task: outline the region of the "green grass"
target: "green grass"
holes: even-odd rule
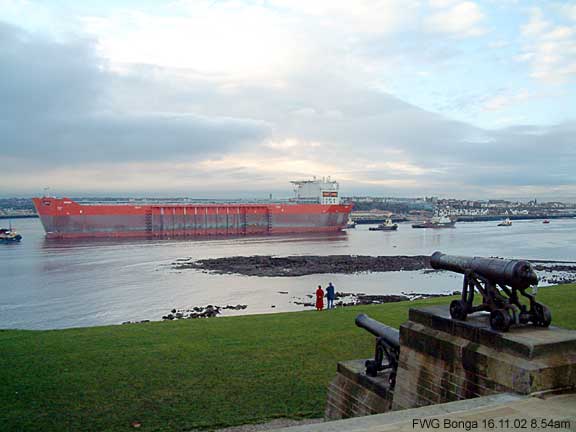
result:
[[[278,417],[301,418],[323,416],[327,383],[334,377],[337,361],[372,356],[374,338],[354,325],[354,318],[360,311],[396,328],[407,319],[408,308],[417,305],[450,303],[448,298],[436,298],[421,301],[354,307],[319,313],[314,311],[238,317],[47,331],[0,330],[0,431],[56,431],[75,430],[111,431],[134,430],[130,425],[134,420],[142,423],[141,431],[182,431],[198,428],[211,428],[265,421]],[[539,290],[539,299],[552,308],[554,325],[576,328],[574,284]]]

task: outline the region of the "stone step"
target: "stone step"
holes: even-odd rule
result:
[[[275,432],[391,432],[429,430],[467,430],[463,428],[453,427],[455,425],[476,422],[477,426],[469,430],[476,431],[490,430],[483,427],[483,419],[501,420],[510,426],[501,430],[531,430],[530,421],[543,419],[555,421],[562,421],[564,426],[569,423],[568,427],[557,427],[550,430],[576,430],[576,393],[538,397],[521,395],[509,393],[500,394],[453,402],[374,415],[280,429]],[[422,421],[426,419],[438,419],[439,428],[426,428],[414,424],[415,419]],[[518,424],[518,429],[513,427],[515,421],[525,423],[527,427],[522,424]],[[450,427],[443,427],[449,423]]]

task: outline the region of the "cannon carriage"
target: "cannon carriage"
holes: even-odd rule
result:
[[[376,337],[375,354],[374,359],[370,359],[365,362],[367,376],[376,377],[380,371],[390,370],[389,377],[389,382],[390,388],[394,388],[400,353],[399,331],[380,322],[371,318],[365,314],[359,314],[355,320],[356,325],[368,331]]]
[[[538,278],[532,266],[528,261],[491,258],[456,256],[435,252],[431,257],[430,261],[432,268],[456,272],[464,275],[461,299],[452,301],[450,305],[450,314],[453,319],[465,320],[468,314],[480,311],[486,311],[490,313],[490,325],[493,330],[507,332],[512,324],[526,324],[531,323],[538,327],[548,327],[551,322],[551,312],[545,305],[535,300],[535,294],[530,294],[525,291],[530,287],[538,285]],[[475,290],[483,297],[480,304],[474,305]],[[529,299],[529,307],[521,303],[519,295]]]

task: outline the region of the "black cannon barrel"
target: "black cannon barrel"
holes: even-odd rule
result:
[[[435,252],[430,259],[431,268],[438,269],[447,270],[463,274],[471,271],[495,283],[497,283],[523,289],[538,284],[538,278],[530,262],[522,260],[513,260],[494,258],[473,257],[449,255],[439,252]]]
[[[398,350],[400,349],[399,331],[380,322],[371,318],[365,314],[359,314],[355,320],[356,325],[368,331],[374,335],[383,338],[389,345]]]

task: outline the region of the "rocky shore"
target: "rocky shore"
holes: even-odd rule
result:
[[[359,293],[335,292],[335,301],[334,303],[336,307],[344,307],[362,305],[379,304],[406,301],[411,301],[423,298],[441,297],[459,294],[461,292],[454,292],[450,294],[435,294],[413,293],[392,294],[384,295],[378,295]],[[315,307],[314,296],[310,294],[306,299],[298,298],[294,298],[291,302],[298,305],[306,307]]]
[[[231,310],[243,310],[247,308],[247,305],[240,304],[236,305],[216,306],[212,305],[192,307],[185,309],[172,309],[169,314],[162,316],[162,320],[194,319],[203,318],[210,318],[215,317],[220,314],[222,310],[230,309]]]
[[[556,284],[576,283],[576,265],[557,264],[545,265],[538,264],[533,267],[538,271],[540,283]]]
[[[430,273],[439,271],[430,268],[429,257],[420,255],[414,256],[376,256],[344,255],[332,255],[330,256],[289,256],[285,257],[265,256],[241,256],[196,260],[189,258],[179,259],[172,263],[172,268],[176,270],[191,269],[220,274],[238,274],[250,276],[271,277],[292,277],[316,274],[335,273],[351,274],[365,272],[411,271],[420,270]],[[534,269],[539,273],[541,283],[555,284],[576,282],[576,266],[566,263],[549,261],[535,261]]]
[[[206,271],[221,274],[238,274],[251,276],[278,277],[291,277],[315,274],[334,273],[342,273],[349,274],[365,272],[413,271],[430,268],[428,256],[378,256],[333,255],[329,256],[291,256],[285,257],[263,256],[242,256],[197,260],[191,258],[178,260],[172,264],[172,269],[192,269]]]
[[[406,301],[411,301],[424,298],[449,296],[460,292],[455,292],[451,294],[440,294],[410,293],[379,295],[361,293],[339,292],[335,292],[335,307],[345,307],[361,305],[378,304]],[[168,313],[161,317],[162,321],[167,321],[189,319],[212,318],[217,317],[224,310],[245,310],[248,306],[244,304],[220,306],[215,305],[199,306],[184,308],[174,308]],[[315,307],[314,299],[314,295],[310,294],[304,298],[292,297],[290,303],[306,307]],[[126,321],[121,324],[132,324],[147,323],[151,320],[144,320],[140,321]],[[275,308],[275,304],[270,307]]]

